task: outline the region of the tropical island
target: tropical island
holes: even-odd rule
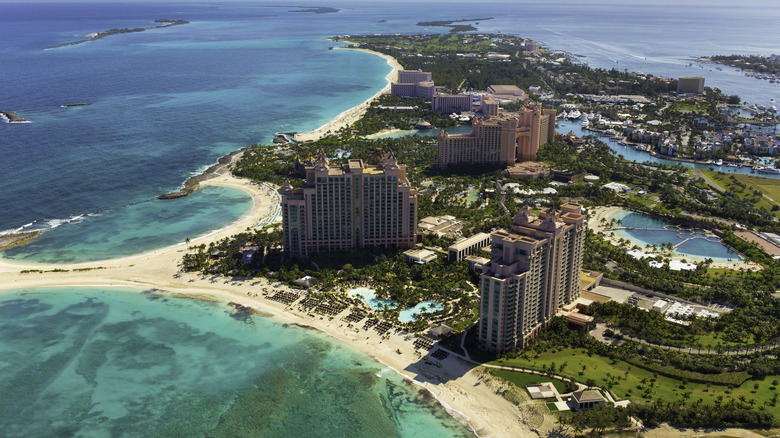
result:
[[[431,74],[434,81],[452,94],[482,93],[496,84],[519,99],[502,99],[499,106],[505,114],[544,107],[550,124],[561,123],[550,114],[600,113],[590,136],[556,133],[536,152],[537,170],[522,176],[503,165],[466,163],[438,166],[438,137],[409,129],[426,123],[435,130],[480,125],[479,115],[438,111],[429,99],[381,94],[310,135],[296,135],[292,143],[254,145],[226,159],[216,176],[201,183],[240,187],[252,195],[256,205],[248,216],[216,233],[153,252],[116,260],[51,267],[0,262],[3,287],[39,286],[70,281],[76,284],[163,285],[170,296],[214,297],[324,331],[411,377],[451,408],[479,435],[596,434],[634,430],[653,437],[680,433],[672,428],[651,429],[665,422],[677,428],[748,428],[777,434],[780,327],[780,270],[772,237],[780,232],[780,180],[716,171],[718,156],[739,164],[765,158],[767,151],[752,147],[755,136],[722,110],[736,99],[711,88],[696,96],[677,95],[678,80],[580,65],[562,53],[541,49],[527,40],[503,35],[447,35],[334,37],[386,57],[397,70]],[[575,310],[552,317],[524,347],[493,353],[480,349],[479,334],[484,267],[494,255],[488,245],[473,251],[474,259],[449,260],[449,252],[468,238],[516,226],[515,221],[563,210],[572,215],[577,204],[583,212],[581,272],[576,280],[582,299]],[[405,164],[405,177],[416,192],[421,241],[415,252],[375,247],[316,254],[293,260],[285,253],[280,186],[288,193],[308,183],[306,172],[313,167],[348,168],[354,160],[363,160],[371,170]],[[711,165],[711,170],[627,161],[608,146],[607,130],[627,141],[673,158],[671,144]],[[738,130],[741,134],[707,148],[689,140],[704,137],[708,126]],[[723,252],[724,257],[685,255],[679,251],[689,241]],[[635,231],[652,233],[654,241],[643,242]],[[652,137],[661,128],[678,139]],[[588,399],[596,409],[577,409]],[[493,105],[486,96],[480,105]],[[749,433],[725,430],[728,435]]]
[[[455,20],[433,21],[425,21],[416,23],[419,26],[430,26],[449,27],[451,32],[467,32],[479,30],[477,28],[471,25],[453,24],[454,23],[475,22],[479,25],[479,21],[485,21],[493,19],[493,17],[487,17],[485,18],[463,19]]]
[[[189,21],[185,20],[174,20],[164,18],[153,21],[159,25],[146,27],[128,28],[117,28],[90,34],[89,33],[88,38],[54,47],[52,49],[62,48],[98,40],[108,36],[121,34],[141,32],[152,29],[156,29],[180,25],[189,24]]]

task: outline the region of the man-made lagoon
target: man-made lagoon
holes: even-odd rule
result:
[[[676,257],[682,257],[694,260],[702,260],[709,258],[716,262],[741,261],[741,256],[724,245],[718,237],[706,230],[686,228],[675,225],[638,213],[627,211],[622,211],[610,217],[619,221],[614,230],[616,236],[627,239],[634,245],[638,245],[642,249],[667,243],[671,243],[674,248],[672,255]]]

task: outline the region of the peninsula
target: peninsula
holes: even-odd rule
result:
[[[780,82],[780,56],[774,54],[769,56],[753,55],[718,55],[707,57],[702,57],[695,59],[700,62],[708,62],[730,66],[745,71],[747,76],[768,80],[773,83]]]
[[[62,48],[98,40],[113,35],[131,33],[141,32],[152,29],[156,29],[186,24],[190,22],[186,20],[173,20],[164,18],[162,19],[158,19],[154,21],[157,25],[147,27],[127,28],[117,28],[90,34],[84,39],[50,48],[52,49]]]

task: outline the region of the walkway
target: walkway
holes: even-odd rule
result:
[[[748,346],[740,347],[735,351],[726,350],[727,347],[721,347],[720,351],[717,347],[704,349],[684,348],[658,344],[649,342],[645,340],[626,335],[616,328],[609,328],[614,332],[620,335],[625,339],[633,341],[642,344],[664,349],[671,350],[700,355],[706,354],[737,355],[743,355],[758,352],[764,352],[776,348],[776,344],[756,346],[749,348]],[[606,324],[602,323],[597,323],[595,328],[589,332],[592,337],[603,343],[612,343],[615,339],[606,337],[604,333],[607,328]]]

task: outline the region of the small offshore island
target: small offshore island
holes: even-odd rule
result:
[[[456,20],[434,21],[428,21],[418,22],[417,26],[449,27],[451,33],[476,31],[478,29],[472,25],[468,24],[452,24],[457,23],[475,22],[479,25],[479,21],[485,21],[493,19],[493,17],[486,17],[484,18],[462,19]]]
[[[340,9],[329,7],[310,7],[306,8],[302,7],[301,8],[287,11],[294,13],[309,13],[316,14],[335,13],[340,11]]]
[[[88,106],[92,104],[88,103],[80,102],[78,103],[72,103],[61,105],[62,108],[66,108],[80,106]]]
[[[17,115],[17,113],[13,111],[0,111],[0,118],[4,119],[7,123],[23,123],[28,122],[27,120]]]
[[[174,20],[164,18],[153,21],[160,24],[154,26],[134,28],[130,28],[112,29],[100,32],[89,34],[88,38],[58,46],[51,48],[52,49],[63,48],[101,39],[108,36],[113,35],[129,33],[141,32],[152,29],[156,29],[174,26],[178,25],[189,24],[189,21],[185,20]]]

